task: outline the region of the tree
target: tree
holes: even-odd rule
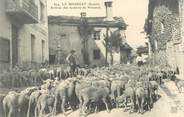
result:
[[[118,50],[120,47],[122,43],[123,39],[120,33],[120,29],[117,30],[112,32],[111,30],[110,35],[110,37],[107,32],[106,36],[104,33],[104,39],[105,43],[103,43],[106,48],[107,46],[106,52],[107,50],[107,54],[109,51],[111,58],[111,66],[113,63],[113,58],[114,60],[113,55],[113,50]]]
[[[78,27],[79,31],[82,41],[82,43],[83,47],[81,51],[82,51],[84,63],[85,64],[89,65],[90,63],[89,59],[88,46],[89,35],[91,34],[92,28],[88,23],[87,19],[85,17],[81,17],[80,21],[80,25]]]
[[[153,48],[153,51],[155,55],[154,64],[167,64],[167,60],[166,53],[167,42],[171,41],[173,42],[180,39],[179,21],[177,19],[177,15],[171,11],[165,6],[163,5],[164,6],[159,6],[155,8],[153,16],[152,29],[152,31],[150,35],[150,41]],[[158,43],[155,43],[156,42]]]

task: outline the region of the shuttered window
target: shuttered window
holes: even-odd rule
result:
[[[96,40],[100,40],[100,31],[94,31],[92,35],[93,39]]]
[[[10,60],[10,41],[7,39],[1,38],[0,36],[0,61],[3,62],[9,62]]]

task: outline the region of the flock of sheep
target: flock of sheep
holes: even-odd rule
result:
[[[44,68],[26,69],[16,68],[12,70],[2,71],[4,72],[0,73],[0,87],[13,88],[25,87],[32,86],[37,86],[41,85],[44,80],[51,79],[55,79],[53,78],[57,77],[61,79],[65,79],[69,77],[70,77],[70,75],[69,70],[61,67],[46,67],[48,68]],[[79,70],[77,71],[78,73],[76,74],[81,74]]]
[[[56,75],[52,72],[49,72],[48,78],[42,81],[40,86],[35,86],[29,87],[19,92],[15,91],[11,91],[4,97],[3,102],[3,106],[5,117],[41,117],[47,114],[55,115],[61,112],[65,115],[67,110],[74,110],[79,109],[79,116],[85,116],[92,112],[96,112],[106,108],[107,113],[113,108],[124,108],[124,111],[129,111],[129,113],[137,112],[142,114],[146,111],[150,111],[153,107],[154,102],[156,102],[159,98],[158,90],[160,85],[164,82],[161,81],[165,78],[169,78],[172,79],[176,73],[170,70],[154,68],[150,68],[146,66],[139,67],[131,65],[116,65],[109,67],[99,67],[91,69],[80,68],[72,78],[69,72],[63,79],[61,76],[62,72],[57,72]]]

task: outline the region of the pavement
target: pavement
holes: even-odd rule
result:
[[[160,86],[159,93],[161,96],[161,97],[158,101],[154,103],[154,106],[150,112],[145,112],[144,114],[132,113],[134,114],[129,114],[129,112],[123,112],[123,109],[114,109],[109,113],[105,112],[107,111],[102,111],[95,114],[91,114],[86,117],[163,117],[184,117],[184,93],[179,93],[177,88],[174,83],[174,82],[168,80],[167,82],[166,80],[164,84]],[[68,113],[67,117],[79,117],[79,111],[74,111],[76,112],[68,112]],[[63,114],[59,114],[55,117],[65,117]]]

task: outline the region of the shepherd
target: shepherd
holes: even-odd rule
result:
[[[77,65],[75,55],[75,50],[71,50],[70,53],[66,58],[66,60],[69,65],[69,66],[71,77],[74,76],[75,71],[77,67]]]

